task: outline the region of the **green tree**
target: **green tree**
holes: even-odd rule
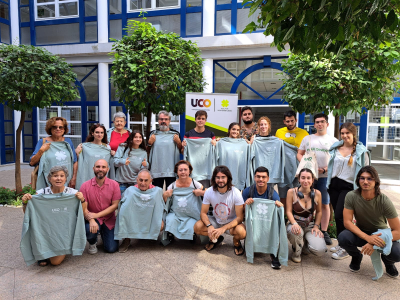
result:
[[[73,100],[78,97],[78,93],[74,84],[76,75],[72,70],[71,66],[61,58],[52,54],[48,51],[39,47],[20,45],[10,45],[0,44],[0,102],[14,110],[21,111],[21,119],[16,132],[16,159],[15,171],[16,193],[22,192],[20,161],[21,159],[21,134],[24,124],[26,111],[30,111],[37,107],[41,108],[48,107],[54,104],[60,105],[64,102]]]
[[[175,115],[183,113],[185,109],[185,92],[202,92],[205,85],[202,72],[203,61],[200,56],[200,51],[196,44],[182,39],[174,33],[166,33],[155,29],[150,23],[130,20],[127,27],[127,35],[116,41],[112,48],[114,52],[109,54],[115,56],[112,68],[112,80],[116,88],[116,96],[122,104],[123,102],[128,110],[137,113],[141,113],[147,116],[147,130],[146,135],[148,139],[150,131],[151,114],[164,109]]]
[[[400,88],[399,80],[396,76],[400,73],[400,64],[399,60],[400,39],[398,38],[386,43],[376,44],[364,38],[359,41],[353,41],[349,49],[345,49],[339,54],[330,54],[322,58],[317,55],[293,54],[281,65],[288,76],[284,79],[285,87],[285,99],[297,112],[313,113],[322,111],[327,112],[332,112],[336,119],[335,126],[335,136],[339,137],[339,115],[345,115],[349,112],[357,112],[361,114],[364,107],[369,110],[374,110],[389,104],[393,99],[394,92]]]
[[[257,22],[250,22],[243,32],[253,31],[259,28],[265,29],[264,34],[274,36],[274,43],[270,46],[276,46],[279,51],[283,50],[286,44],[289,44],[291,52],[296,54],[303,53],[312,54],[323,51],[338,53],[353,42],[365,37],[379,44],[388,40],[388,34],[398,35],[400,26],[400,0],[335,0],[331,1],[321,0],[244,0],[243,3],[250,5],[250,15],[256,12],[260,14]]]

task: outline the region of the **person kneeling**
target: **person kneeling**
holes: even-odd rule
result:
[[[217,166],[214,170],[212,175],[211,182],[212,187],[205,192],[200,216],[202,218],[194,225],[194,230],[197,235],[209,236],[210,241],[205,247],[206,251],[211,251],[224,240],[223,233],[229,234],[233,236],[234,250],[235,255],[244,255],[244,250],[240,241],[246,237],[246,230],[244,224],[242,224],[244,215],[244,202],[238,189],[232,186],[232,174],[226,166]],[[213,216],[207,216],[210,205],[213,207]]]
[[[321,195],[320,191],[313,189],[314,175],[310,169],[304,168],[299,172],[299,179],[300,187],[289,189],[287,194],[286,209],[286,213],[290,223],[287,227],[287,234],[293,250],[292,260],[297,263],[301,262],[301,253],[308,254],[308,251],[318,256],[322,256],[327,250],[323,234],[320,229],[321,217],[322,217],[321,202]],[[315,215],[315,219],[313,219],[314,210],[316,211]]]

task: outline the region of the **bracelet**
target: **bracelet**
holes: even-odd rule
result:
[[[318,227],[318,229],[320,229],[320,225],[316,224],[313,225]]]
[[[298,225],[298,223],[296,222],[290,225],[294,226],[292,225]]]
[[[81,204],[85,203],[86,201],[84,198],[82,202],[81,200]]]

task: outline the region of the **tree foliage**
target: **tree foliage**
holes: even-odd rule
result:
[[[285,99],[295,111],[313,113],[322,111],[331,112],[338,118],[341,115],[345,115],[349,112],[355,112],[362,113],[363,108],[370,110],[379,108],[390,103],[393,99],[394,92],[400,88],[399,80],[396,76],[400,73],[399,51],[400,45],[400,39],[398,38],[386,43],[376,44],[364,38],[359,41],[353,41],[349,49],[344,49],[339,55],[331,54],[319,59],[318,55],[293,54],[281,65],[288,76],[284,81],[285,85]],[[336,125],[340,126],[337,118]],[[334,130],[338,133],[338,127]]]
[[[0,44],[0,102],[14,110],[21,111],[21,119],[16,134],[16,166],[15,170],[16,178],[16,191],[20,192],[22,189],[20,173],[20,145],[21,132],[24,124],[26,111],[30,111],[36,107],[42,108],[50,106],[55,103],[59,105],[67,101],[72,101],[78,97],[78,93],[74,84],[76,76],[71,67],[65,60],[52,54],[43,48],[23,45],[10,45]]]
[[[182,39],[174,33],[166,33],[155,29],[150,23],[130,20],[127,27],[128,34],[114,44],[113,49],[114,62],[112,68],[112,80],[116,88],[116,95],[121,103],[125,104],[126,108],[130,111],[147,115],[147,136],[149,135],[151,114],[164,109],[175,115],[183,113],[185,109],[185,92],[202,92],[205,84],[203,79],[202,68],[203,61],[200,56],[200,50],[194,43]]]
[[[301,53],[313,54],[322,51],[338,53],[343,49],[355,41],[359,41],[361,37],[370,39],[379,44],[388,40],[388,34],[398,35],[400,26],[400,0],[322,0],[244,0],[242,3],[250,5],[250,15],[254,13],[260,13],[258,20],[247,25],[243,32],[252,31],[260,28],[265,29],[264,35],[274,35],[274,43],[270,46],[276,46],[279,51],[283,50],[286,44],[289,44],[291,52],[296,54]]]

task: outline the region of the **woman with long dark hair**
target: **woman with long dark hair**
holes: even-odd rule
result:
[[[366,164],[369,164],[369,152],[367,149],[361,142],[357,141],[357,127],[352,123],[349,122],[341,124],[340,131],[341,140],[332,145],[330,152],[330,159],[328,165],[328,173],[327,184],[329,196],[334,210],[337,232],[337,237],[345,229],[343,221],[343,213],[345,198],[347,193],[357,188],[356,181],[356,175],[361,168]],[[339,260],[349,257],[348,253],[338,245],[329,249],[333,252],[332,258]]]

